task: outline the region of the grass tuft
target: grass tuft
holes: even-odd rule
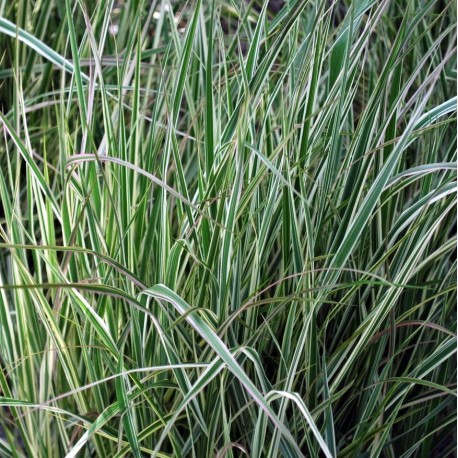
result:
[[[456,84],[456,3],[448,0],[235,1],[223,0],[44,1],[0,1],[0,313],[0,457],[123,456],[192,457],[447,457],[456,456]]]

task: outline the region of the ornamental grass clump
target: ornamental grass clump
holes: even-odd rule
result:
[[[456,455],[456,2],[435,0],[143,1],[0,1],[0,441],[1,457],[321,457],[451,457]]]

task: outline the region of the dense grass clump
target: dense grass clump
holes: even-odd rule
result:
[[[0,457],[243,457],[455,457],[456,385],[456,2],[449,0],[313,0],[257,1],[207,0],[178,1],[0,0],[0,418]]]

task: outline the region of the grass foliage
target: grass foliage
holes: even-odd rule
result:
[[[0,457],[150,456],[167,457],[437,457],[455,456],[456,376],[456,3],[451,0],[290,0],[276,13],[268,2],[220,0],[167,1],[7,0],[0,1],[0,357]]]

